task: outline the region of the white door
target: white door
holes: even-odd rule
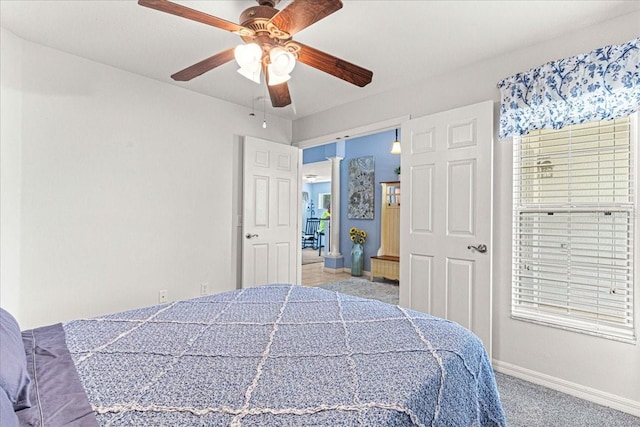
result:
[[[413,309],[454,321],[473,331],[481,340],[491,356],[492,290],[492,177],[493,102],[487,101],[482,103],[411,120],[402,125],[402,181],[403,203],[401,207],[401,257],[400,304]]]
[[[246,136],[244,145],[243,164],[243,181],[242,284],[243,288],[275,283],[296,283],[298,275],[298,248],[300,244],[298,228],[299,205],[298,200],[298,167],[299,153],[298,148]]]

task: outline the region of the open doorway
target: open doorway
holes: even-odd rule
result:
[[[379,268],[372,269],[373,259],[397,254],[398,250],[391,254],[382,238],[384,232],[399,241],[398,226],[392,229],[383,225],[383,206],[382,189],[384,184],[388,186],[394,183],[394,198],[399,185],[398,168],[400,164],[400,156],[391,153],[391,147],[397,136],[394,129],[323,145],[303,149],[302,180],[302,228],[303,232],[309,218],[321,219],[330,196],[332,180],[332,161],[324,159],[338,157],[340,170],[337,197],[333,197],[335,203],[339,203],[332,212],[337,220],[339,229],[326,232],[321,241],[314,244],[315,249],[321,246],[335,248],[326,238],[331,234],[339,240],[335,251],[329,259],[329,267],[323,270],[323,258],[312,264],[305,255],[311,255],[312,249],[308,248],[309,244],[303,246],[302,285],[309,283],[311,275],[318,278],[319,284],[344,280],[335,276],[344,274],[346,278],[364,282],[363,287],[372,288],[372,283],[394,281],[397,291],[398,275]],[[362,244],[362,255],[360,269],[352,268],[351,253],[354,247],[350,231],[353,228],[365,233]],[[368,186],[361,185],[357,167],[353,170],[352,165],[358,165],[365,160],[372,170],[367,177]],[[380,267],[380,260],[376,259],[375,267]],[[313,256],[317,258],[321,251],[317,251]],[[399,209],[399,204],[394,202],[395,207]],[[383,259],[386,266],[390,261]]]
[[[302,228],[302,237],[301,241],[302,249],[302,284],[311,286],[326,282],[323,270],[324,253],[328,245],[328,236],[331,188],[331,163],[327,160],[302,164],[302,189],[301,206],[302,216],[301,220]]]

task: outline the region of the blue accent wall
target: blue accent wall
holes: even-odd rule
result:
[[[347,141],[344,140],[306,149],[303,150],[303,164],[319,162],[320,161],[324,161],[331,157],[339,157],[344,158],[345,156],[346,145]]]
[[[319,194],[324,193],[331,193],[331,182],[325,182],[323,183],[303,183],[302,190],[304,192],[308,192],[309,196],[309,201],[302,206],[302,228],[303,232],[306,224],[306,220],[312,215],[309,208],[311,205],[312,200],[315,212],[313,216],[320,219],[325,211],[325,209],[320,209],[318,204],[319,198]]]
[[[319,162],[320,161],[325,161],[329,157],[336,157],[336,143],[331,143],[329,144],[323,145],[305,149],[303,151],[303,164]]]
[[[390,150],[395,137],[395,129],[376,134],[347,140],[345,157],[341,164],[341,181],[340,185],[341,203],[341,214],[340,249],[345,258],[345,267],[351,267],[350,253],[352,246],[349,236],[349,228],[354,227],[366,230],[367,237],[364,247],[365,260],[364,269],[370,272],[370,257],[376,255],[380,245],[380,227],[381,205],[382,199],[380,182],[391,181],[396,181],[398,177],[394,170],[400,163],[400,156],[391,154]],[[374,220],[348,219],[348,169],[349,161],[353,159],[367,156],[374,156],[374,177],[375,181]]]
[[[396,181],[398,177],[394,170],[400,163],[400,156],[390,154],[391,145],[395,138],[395,130],[391,130],[380,133],[328,144],[303,150],[303,163],[311,163],[324,160],[328,157],[338,156],[343,158],[341,163],[340,202],[340,222],[341,226],[340,235],[340,250],[344,258],[344,265],[347,269],[351,266],[350,253],[352,246],[349,236],[349,228],[354,227],[366,230],[367,238],[364,246],[365,258],[365,270],[370,271],[370,257],[376,255],[380,245],[380,221],[382,196],[380,182],[391,181]],[[374,219],[370,220],[348,219],[348,166],[351,159],[373,155],[375,167],[374,171],[375,179],[374,189],[375,193]],[[316,216],[320,217],[322,212],[317,209],[318,193],[330,193],[330,183],[310,185],[310,195],[313,199],[316,206]],[[326,184],[326,189],[319,187]],[[302,190],[306,191],[306,183]],[[304,211],[303,213],[305,223],[306,219]]]

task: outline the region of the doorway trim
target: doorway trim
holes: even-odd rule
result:
[[[400,128],[403,123],[411,120],[411,115],[407,114],[393,118],[353,128],[349,130],[338,131],[328,134],[296,142],[292,142],[292,145],[298,147],[300,151],[300,159],[299,170],[302,170],[302,154],[304,149],[334,143],[341,140],[356,138],[395,129]],[[299,249],[299,256],[301,264],[301,257],[302,249]],[[301,269],[299,281],[301,282]],[[302,174],[299,181],[302,182]],[[301,218],[301,207],[299,217]],[[340,179],[344,179],[342,176]]]
[[[403,115],[397,117],[345,130],[338,131],[328,134],[292,143],[295,146],[301,149],[310,148],[317,146],[329,144],[339,140],[355,138],[381,132],[392,129],[398,128],[402,123],[411,119],[411,115]]]

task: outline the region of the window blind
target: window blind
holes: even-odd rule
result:
[[[568,126],[560,130],[538,130],[516,139],[514,146],[514,221],[512,311],[514,317],[624,340],[634,340],[634,253],[636,206],[635,144],[631,117]]]

